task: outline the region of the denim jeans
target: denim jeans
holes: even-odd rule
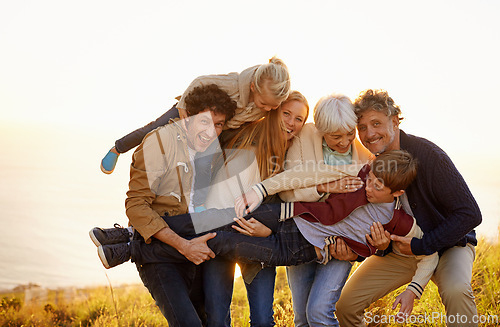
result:
[[[231,326],[230,307],[232,298],[235,263],[221,258],[216,258],[204,263],[204,269],[203,276],[208,326]],[[259,272],[250,284],[245,283],[250,310],[250,326],[274,326],[273,312],[273,301],[275,278],[276,273],[275,268],[267,267]]]
[[[164,216],[162,217],[171,229],[179,235],[186,237],[193,236],[199,236],[207,232],[222,230],[233,230],[227,225],[237,225],[233,219],[236,215],[234,208],[216,209],[211,208],[201,212],[190,213],[173,216]],[[270,204],[262,204],[250,214],[244,217],[247,219],[254,218],[262,223],[269,228],[275,233],[279,224],[279,220],[281,209],[281,204],[276,203]],[[201,226],[203,221],[208,221],[210,220],[216,221],[219,224],[204,223],[205,226]]]
[[[267,237],[253,237],[241,234],[235,231],[218,231],[215,237],[207,241],[207,245],[214,252],[216,256],[221,256],[229,260],[246,263],[260,263],[264,266],[280,266],[297,265],[314,261],[317,259],[315,248],[302,236],[293,219],[289,219],[279,224],[277,228],[277,232]],[[135,238],[131,243],[131,257],[134,262],[141,264],[167,262],[173,263],[186,262],[189,261],[174,248],[154,238],[150,244],[146,244],[142,238]]]
[[[335,315],[335,308],[343,287],[347,279],[352,266],[350,262],[346,261],[332,260],[325,265],[314,262],[296,266],[287,267],[287,277],[292,296],[294,315],[294,323],[296,327],[311,326],[338,326],[339,324]]]
[[[182,263],[178,264],[166,263],[155,263],[142,265],[136,264],[140,277],[152,296],[160,310],[168,322],[168,326],[184,326],[188,327],[195,326],[206,326],[206,317],[205,313],[201,273],[201,266],[197,266],[191,263]]]
[[[168,124],[171,118],[178,118],[179,116],[178,111],[175,104],[174,106],[162,115],[155,120],[140,128],[115,141],[115,148],[118,153],[124,153],[137,146],[141,143],[143,139],[148,133],[161,126]]]

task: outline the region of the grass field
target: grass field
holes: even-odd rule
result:
[[[0,306],[0,326],[118,326],[167,326],[166,322],[147,291],[141,284],[116,287],[104,287],[76,290],[70,300],[57,290],[49,291],[44,301],[24,303],[24,293],[3,294]],[[473,271],[473,285],[479,315],[485,321],[479,326],[497,326],[500,313],[500,242],[493,243],[482,240],[477,248],[477,253]],[[285,269],[281,266],[278,270],[274,302],[276,326],[293,326],[293,312],[290,292],[287,284]],[[233,326],[249,326],[249,313],[243,281],[239,277],[235,282],[235,289],[231,311]],[[424,315],[431,316],[433,312],[445,313],[435,286],[430,282],[421,300],[417,301],[413,312],[413,316]],[[404,288],[397,291],[376,302],[368,309],[372,316],[395,314],[390,308],[394,299]],[[369,326],[391,326],[395,324],[373,323]],[[444,326],[443,323],[435,326]]]

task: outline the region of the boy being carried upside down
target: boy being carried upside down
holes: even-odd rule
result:
[[[402,210],[400,197],[404,196],[404,191],[415,178],[417,171],[417,163],[409,153],[397,149],[380,154],[371,165],[365,165],[358,175],[366,185],[354,193],[332,194],[323,202],[298,202],[275,204],[263,204],[247,215],[245,219],[255,218],[273,231],[269,237],[253,237],[241,234],[226,226],[217,230],[217,235],[206,243],[216,255],[248,263],[261,263],[262,267],[267,266],[282,266],[297,265],[318,260],[324,264],[330,259],[328,245],[335,241],[336,236],[342,238],[353,251],[362,257],[368,257],[378,251],[384,252],[389,246],[391,234],[402,236],[421,238],[423,234],[415,219]],[[115,266],[131,259],[138,264],[165,262],[184,262],[188,260],[176,250],[162,242],[154,240],[148,244],[137,234],[131,242],[129,248],[106,243],[106,230],[96,228],[91,231],[101,242],[99,256],[106,269]],[[202,212],[170,217],[163,217],[171,229],[180,235],[189,238],[199,236],[193,222],[208,219],[213,215],[234,217],[246,208],[253,208],[266,196],[270,194],[263,184],[259,183],[244,198],[250,202],[237,199],[236,208],[218,209],[210,209]],[[415,274],[406,291],[399,295],[394,304],[401,303],[400,313],[411,314],[414,298],[421,296],[437,265],[438,257],[435,253],[429,256],[417,256],[419,260]],[[395,253],[403,255],[395,245],[391,248]],[[117,253],[118,248],[125,253]],[[370,244],[376,244],[377,248]]]

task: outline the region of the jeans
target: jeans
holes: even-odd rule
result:
[[[124,153],[137,146],[141,143],[143,139],[148,133],[161,126],[168,124],[171,118],[178,118],[179,116],[178,111],[175,104],[171,109],[166,112],[161,116],[155,120],[140,128],[128,134],[120,139],[115,141],[115,148],[118,153]]]
[[[142,265],[136,264],[140,277],[152,296],[160,310],[168,322],[168,326],[184,326],[188,327],[195,326],[206,326],[206,318],[204,306],[201,272],[201,266],[197,266],[191,263],[182,263],[178,264],[166,263],[155,263]]]
[[[294,315],[294,323],[296,327],[311,326],[338,326],[339,324],[335,316],[336,307],[336,303],[340,297],[341,291],[347,279],[352,266],[350,262],[346,261],[332,260],[325,265],[314,262],[296,266],[287,267],[287,277],[292,296]]]
[[[204,263],[204,271],[203,276],[208,326],[231,326],[230,307],[232,298],[235,263],[221,258],[216,258]],[[275,278],[276,273],[275,268],[267,267],[260,271],[250,284],[245,284],[247,291],[247,296],[250,308],[250,326],[274,326],[273,312],[273,301]]]
[[[236,215],[234,208],[216,209],[211,208],[201,212],[197,212],[172,216],[164,216],[162,217],[173,231],[182,236],[198,236],[209,231],[227,230],[231,231],[233,228],[226,228],[230,225],[237,225],[233,220]],[[282,205],[274,203],[275,204],[261,204],[255,211],[244,217],[247,219],[254,218],[262,223],[269,228],[275,233],[279,224],[279,219]]]
[[[277,232],[267,237],[253,237],[241,234],[235,231],[219,231],[215,237],[207,241],[207,245],[214,252],[216,256],[222,256],[229,260],[247,263],[260,263],[264,266],[280,266],[297,265],[314,261],[318,258],[313,245],[308,242],[302,235],[296,225],[293,219],[289,219],[278,225]],[[131,256],[132,260],[139,264],[168,262],[173,263],[186,262],[189,261],[174,248],[154,238],[150,244],[146,244],[142,238],[135,238],[131,243]]]

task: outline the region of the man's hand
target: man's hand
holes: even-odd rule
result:
[[[391,241],[391,237],[390,239],[391,234],[386,230],[385,230],[380,222],[374,222],[370,228],[371,232],[371,237],[370,234],[365,234],[366,240],[367,238],[368,243],[377,248],[377,249],[382,251],[387,249]]]
[[[400,251],[402,254],[411,255],[415,255],[412,253],[411,246],[411,242],[412,238],[407,237],[403,237],[396,235],[392,234],[394,235],[391,235],[391,240],[394,241],[395,245]]]
[[[194,264],[198,265],[210,259],[215,257],[214,253],[208,246],[206,242],[216,236],[216,233],[208,233],[208,234],[186,241],[182,247],[178,248],[178,251]]]
[[[252,188],[251,190],[239,197],[235,199],[235,211],[238,218],[241,218],[246,215],[250,213],[257,207],[260,205],[261,201],[260,197],[257,194]]]
[[[361,178],[357,177],[348,176],[341,179],[337,180],[327,183],[317,185],[317,189],[318,193],[345,193],[354,192],[361,188],[363,185]]]
[[[329,251],[333,258],[339,260],[352,261],[357,259],[358,255],[351,250],[347,245],[344,240],[338,237],[337,236],[335,243],[329,245]]]
[[[234,222],[235,220],[239,226],[233,225],[232,228],[243,234],[250,236],[259,237],[266,237],[272,234],[272,230],[267,227],[263,224],[254,218],[247,220],[243,218],[234,218]]]
[[[393,302],[392,310],[396,309],[398,304],[402,304],[401,305],[398,315],[402,315],[407,316],[411,314],[413,308],[414,300],[416,297],[415,293],[409,290],[405,290],[404,292],[397,296],[394,303]]]

